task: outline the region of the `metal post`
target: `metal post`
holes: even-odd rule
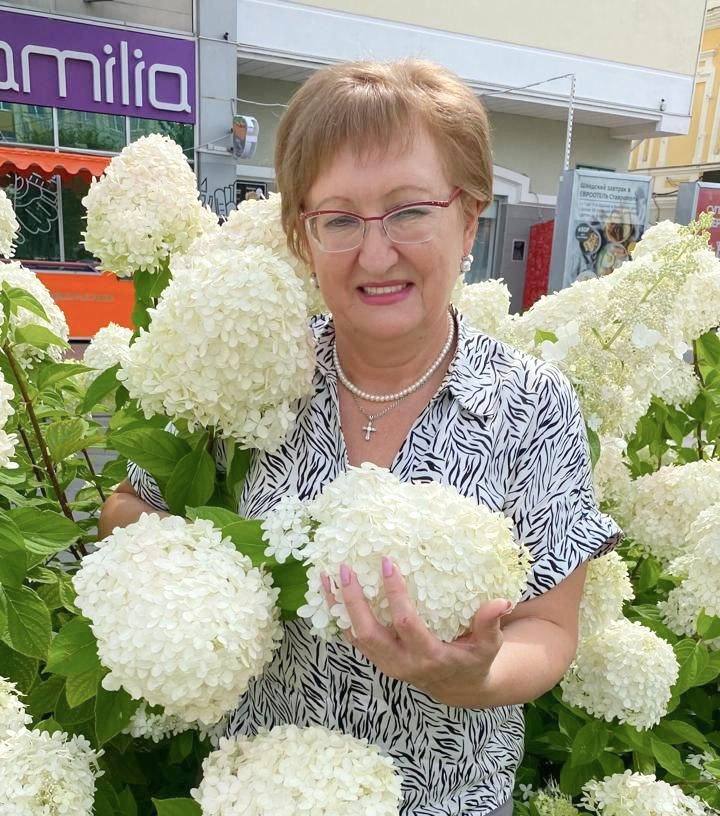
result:
[[[568,105],[565,151],[564,164],[563,168],[566,172],[570,166],[570,159],[572,143],[574,108],[576,74],[569,74],[571,83]]]

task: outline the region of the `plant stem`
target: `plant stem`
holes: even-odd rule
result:
[[[693,340],[693,365],[695,374],[700,383],[701,389],[705,389],[705,383],[698,362],[698,345],[696,340]],[[702,460],[704,456],[704,451],[702,439],[702,422],[698,419],[696,430],[696,434],[698,453],[698,459]]]
[[[42,471],[35,460],[29,440],[26,433],[22,427],[18,425],[17,430],[22,440],[32,467],[35,476],[40,486],[39,488],[43,496],[47,498],[47,493]]]
[[[63,513],[69,520],[74,521],[73,515],[64,492],[59,483],[54,465],[45,441],[30,397],[20,368],[8,344],[6,344],[3,349],[22,397],[43,460],[44,466],[52,485],[56,497]]]
[[[92,479],[93,484],[95,487],[100,497],[101,501],[105,502],[106,498],[100,484],[88,453],[86,448],[82,448],[82,452],[90,472]]]

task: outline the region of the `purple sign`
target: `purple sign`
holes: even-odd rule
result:
[[[195,44],[193,40],[89,23],[54,19],[43,16],[0,10],[0,101],[189,123],[195,123]]]

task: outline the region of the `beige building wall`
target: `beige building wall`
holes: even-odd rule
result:
[[[78,17],[105,19],[109,22],[120,22],[188,33],[193,32],[192,0],[125,0],[113,2],[96,2],[88,3],[83,0],[25,0],[21,2],[0,3],[0,8],[4,5],[21,9],[44,11]]]
[[[453,0],[443,3],[432,0],[302,0],[303,5],[312,6],[512,43],[687,74],[694,73],[699,42],[695,32],[701,30],[706,0],[553,0],[504,0],[498,3],[487,0]]]

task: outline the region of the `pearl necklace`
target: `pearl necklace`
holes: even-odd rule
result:
[[[401,400],[420,389],[433,375],[446,357],[452,345],[455,335],[455,324],[452,316],[448,312],[448,335],[445,343],[439,355],[419,379],[409,386],[395,393],[381,395],[371,394],[360,389],[348,379],[340,364],[336,346],[334,344],[332,355],[338,378],[342,384],[351,394],[369,402],[396,402]]]

